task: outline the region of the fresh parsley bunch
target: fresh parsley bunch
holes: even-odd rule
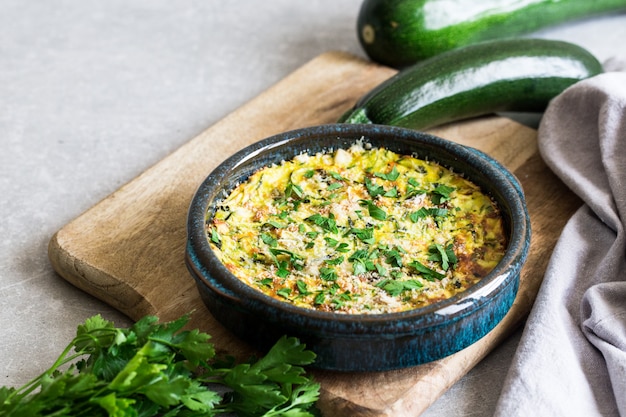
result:
[[[209,341],[211,335],[195,330],[183,330],[189,319],[188,314],[170,323],[160,324],[155,316],[147,316],[128,328],[116,328],[113,323],[98,315],[88,319],[78,327],[76,336],[48,370],[20,388],[0,387],[0,417],[77,416],[139,417],[156,416],[168,417],[214,416],[226,413],[233,413],[239,416],[260,416],[311,417],[317,415],[314,405],[319,395],[319,385],[306,375],[303,366],[313,362],[316,356],[295,338],[282,337],[264,357],[238,364],[231,358],[218,358],[214,347]]]

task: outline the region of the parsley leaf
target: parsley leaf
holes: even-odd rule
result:
[[[288,226],[284,224],[271,219],[265,224],[267,224],[277,229],[280,229],[285,228]]]
[[[344,261],[344,257],[343,256],[339,256],[339,257],[331,259],[326,260],[325,263],[329,265],[339,265]]]
[[[437,205],[449,200],[450,199],[450,195],[456,188],[444,185],[439,185],[431,192],[431,199],[433,203]]]
[[[420,185],[418,181],[414,178],[409,178],[407,181],[407,187],[405,195],[405,198],[408,199],[413,197],[417,195],[425,194],[428,192],[425,190],[420,188]]]
[[[393,187],[384,193],[384,197],[394,198],[398,197],[398,191],[396,187]]]
[[[289,269],[293,268],[297,270],[301,270],[304,266],[304,258],[296,253],[287,250],[276,248],[270,248],[270,252],[274,258],[274,261],[278,269],[277,271],[277,275],[282,278],[288,276],[290,272]]]
[[[291,289],[289,288],[284,287],[275,292],[279,295],[285,298],[288,298],[291,294]]]
[[[361,249],[355,251],[347,260],[353,263],[353,272],[355,275],[359,275],[376,270],[376,266],[373,261],[378,255],[378,251],[374,250],[375,251],[369,252],[365,249]]]
[[[221,238],[216,228],[214,228],[214,227],[210,229],[210,241],[215,244],[218,248],[221,248]]]
[[[413,223],[417,223],[420,219],[428,217],[445,217],[448,213],[448,209],[439,208],[435,207],[433,208],[421,207],[420,209],[410,214],[409,217]]]
[[[375,239],[373,233],[373,228],[350,228],[349,233],[353,234],[360,240],[367,244],[373,244],[375,243]]]
[[[423,287],[422,283],[416,280],[395,280],[387,279],[379,282],[375,285],[386,291],[390,295],[395,297],[408,290],[418,289]]]
[[[395,164],[390,172],[385,174],[381,173],[375,173],[374,175],[380,178],[390,181],[395,181],[399,177],[399,173]]]
[[[329,172],[330,176],[336,180],[341,181],[345,181],[346,179],[338,173],[333,171]]]
[[[359,200],[360,204],[367,207],[369,215],[374,219],[384,221],[387,217],[387,213],[376,205],[373,201],[369,200]]]
[[[416,260],[408,264],[408,265],[416,270],[422,276],[429,281],[434,281],[435,279],[440,280],[446,277],[445,275],[438,272],[434,270],[429,268]]]
[[[400,249],[396,247],[397,248],[389,249],[384,251],[385,259],[386,262],[393,267],[402,267],[403,264],[402,259],[402,254]]]
[[[304,193],[301,187],[298,185],[290,182],[285,189],[285,198],[301,199],[303,197]]]
[[[331,212],[327,218],[318,213],[316,213],[308,217],[304,220],[311,222],[320,227],[324,230],[333,233],[338,233],[338,230],[334,216]]]
[[[324,304],[326,296],[324,292],[319,292],[316,296],[314,300],[314,302],[317,306],[318,305]]]
[[[371,197],[374,198],[385,193],[384,187],[381,185],[377,185],[372,182],[370,178],[366,177],[365,180],[365,185],[366,189]]]
[[[296,286],[297,288],[299,293],[303,295],[307,295],[310,294],[308,287],[305,281],[304,281],[300,279],[296,281]]]
[[[451,266],[455,266],[457,264],[458,260],[453,250],[453,246],[454,245],[450,244],[445,247],[440,244],[432,244],[428,249],[430,254],[428,258],[429,260],[441,263],[442,269],[447,271]]]
[[[266,244],[271,247],[275,247],[278,243],[277,239],[275,238],[271,235],[267,233],[261,233],[260,237],[262,241]]]
[[[343,242],[339,244],[335,249],[337,252],[344,253],[348,252],[350,250],[349,247],[348,243]]]
[[[321,267],[319,270],[320,274],[320,278],[325,281],[336,281],[338,277],[337,273],[334,268],[326,267]]]

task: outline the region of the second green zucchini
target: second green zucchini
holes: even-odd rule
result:
[[[421,130],[449,122],[497,112],[543,112],[550,100],[578,81],[598,74],[603,71],[601,64],[592,54],[583,48],[567,42],[542,39],[512,39],[485,42],[449,51],[406,68],[378,86],[360,99],[353,108],[339,119],[339,123],[369,123],[401,126]]]

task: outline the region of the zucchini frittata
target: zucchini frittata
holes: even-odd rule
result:
[[[493,269],[503,256],[506,246],[506,239],[502,217],[495,202],[464,177],[434,162],[398,154],[384,148],[372,148],[359,142],[348,148],[313,155],[302,154],[289,161],[263,168],[235,188],[218,206],[207,222],[207,237],[217,256],[234,275],[249,285],[270,296],[306,308],[353,314],[371,314],[395,312],[419,308],[450,297],[472,286]]]

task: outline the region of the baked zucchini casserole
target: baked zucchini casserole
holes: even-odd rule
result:
[[[301,154],[290,160],[260,169],[232,190],[229,195],[219,202],[213,215],[207,219],[207,238],[219,259],[240,280],[271,297],[305,308],[348,314],[374,314],[396,312],[419,308],[450,297],[476,284],[494,268],[505,254],[507,242],[502,216],[496,203],[476,185],[457,173],[437,163],[356,142],[352,147],[315,154]]]

